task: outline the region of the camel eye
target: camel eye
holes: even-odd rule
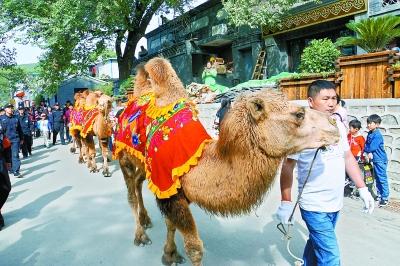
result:
[[[296,112],[296,114],[295,115],[298,120],[300,120],[304,119],[305,113],[300,111],[301,112]]]

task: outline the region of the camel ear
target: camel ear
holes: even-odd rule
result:
[[[265,105],[262,99],[260,98],[252,98],[247,104],[249,111],[251,115],[254,119],[256,121],[258,121],[266,115],[265,106]]]

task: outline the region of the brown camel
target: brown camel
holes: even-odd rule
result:
[[[192,167],[188,172],[181,177],[181,188],[177,194],[167,199],[157,200],[158,205],[165,218],[167,229],[167,239],[164,247],[163,262],[168,265],[183,262],[183,257],[178,254],[174,238],[176,230],[180,231],[184,239],[185,250],[193,265],[201,265],[203,250],[203,245],[198,233],[194,219],[189,208],[189,203],[195,203],[209,213],[225,216],[236,216],[246,214],[259,205],[273,182],[281,162],[288,154],[295,153],[308,148],[314,148],[335,143],[340,139],[336,127],[326,114],[305,108],[289,103],[283,95],[277,92],[266,90],[250,94],[238,98],[222,123],[218,140],[214,140],[206,145],[197,165]],[[163,107],[175,102],[179,99],[186,96],[183,86],[169,62],[161,58],[154,58],[147,63],[145,68],[149,75],[152,87],[156,96],[156,106]],[[129,157],[122,156],[120,163],[126,165],[122,169],[128,188],[129,198],[136,220],[135,245],[152,243],[144,230],[151,223],[143,204],[141,189],[144,176],[128,170],[141,165],[133,161],[129,166]]]
[[[75,105],[74,103],[73,114],[70,115],[76,117],[73,119],[71,119],[70,132],[73,141],[70,150],[71,153],[75,153],[77,147],[79,150],[79,156],[78,163],[84,163],[84,152],[82,148],[82,143],[81,139],[80,132],[82,128],[82,121],[78,121],[82,118],[83,114],[83,111],[86,100],[86,99],[82,92],[78,92],[74,94]]]
[[[111,176],[108,165],[108,155],[109,151],[108,146],[109,137],[111,136],[111,131],[112,125],[108,116],[112,107],[113,98],[98,91],[87,93],[86,97],[85,108],[90,111],[91,110],[95,112],[93,121],[83,126],[89,127],[89,130],[82,130],[81,133],[83,148],[87,156],[86,161],[90,172],[98,172],[97,166],[95,160],[96,151],[95,149],[94,136],[97,136],[101,149],[103,161],[102,172],[103,176],[107,177]]]

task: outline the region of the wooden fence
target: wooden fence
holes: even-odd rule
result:
[[[312,75],[298,79],[290,78],[281,79],[280,82],[280,88],[283,93],[287,96],[288,100],[300,100],[307,99],[307,90],[309,85],[314,81],[318,79],[322,79],[327,80],[334,82],[335,82],[335,76],[334,74],[330,75],[327,77],[325,75],[325,77],[319,74],[314,74],[316,75]]]
[[[394,51],[385,51],[383,52],[371,53],[360,55],[340,57],[336,63],[336,74],[325,78],[318,76],[312,76],[296,80],[286,79],[281,80],[280,87],[290,100],[295,100],[306,99],[307,86],[313,81],[317,79],[326,79],[334,82],[338,85],[337,90],[338,94],[343,98],[348,99],[388,98],[395,98],[399,97],[400,83],[400,71],[396,74],[392,67],[395,62],[399,60],[399,56],[396,55]]]

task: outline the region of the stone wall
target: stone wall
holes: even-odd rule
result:
[[[400,192],[400,99],[351,99],[347,100],[345,99],[349,117],[348,116],[349,121],[356,118],[362,122],[363,133],[366,137],[367,132],[366,125],[366,120],[369,115],[374,114],[380,115],[382,119],[381,129],[385,143],[385,147],[389,160],[388,169],[388,173],[392,189]],[[203,104],[198,106],[200,113],[199,117],[209,133],[211,135],[215,136],[215,133],[212,128],[213,123],[215,116],[220,104]],[[301,105],[307,106],[307,101],[293,101]]]

